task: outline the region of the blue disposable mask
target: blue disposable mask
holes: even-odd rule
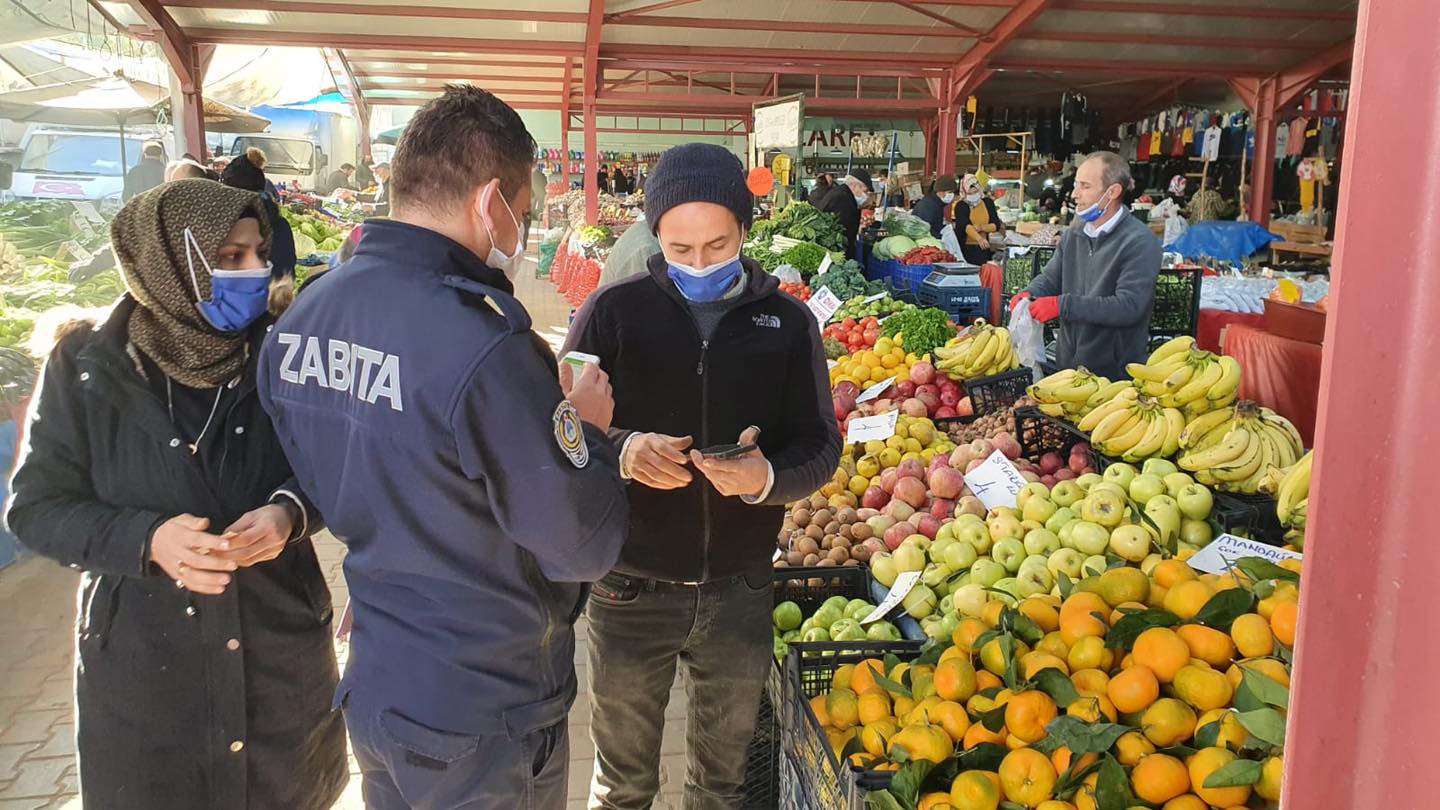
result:
[[[667,260],[668,268],[668,276],[687,300],[698,302],[711,302],[721,299],[734,285],[742,269],[739,253],[734,258],[699,269]]]
[[[1109,202],[1102,203],[1105,199],[1102,194],[1102,198],[1087,208],[1077,212],[1076,216],[1086,223],[1093,223],[1102,217]]]
[[[206,321],[220,332],[242,332],[267,311],[269,287],[272,266],[268,261],[264,267],[241,270],[212,270],[190,228],[185,228],[187,262],[197,298],[197,307]],[[194,264],[197,255],[211,277],[210,300],[202,300]]]

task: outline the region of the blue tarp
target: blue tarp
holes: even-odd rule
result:
[[[1284,240],[1258,224],[1250,222],[1208,221],[1191,225],[1180,238],[1165,249],[1170,252],[1177,252],[1188,258],[1210,257],[1227,261],[1237,265],[1243,264],[1246,257],[1262,249],[1272,242]]]

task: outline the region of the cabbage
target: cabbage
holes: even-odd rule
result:
[[[935,238],[932,236],[926,236],[915,240],[917,247],[934,247],[943,249],[947,246],[939,239]]]
[[[929,222],[904,211],[894,211],[886,215],[883,223],[887,233],[893,236],[906,236],[912,239],[917,239],[931,235]]]
[[[903,235],[889,236],[876,246],[876,254],[887,260],[892,260],[904,255],[917,246],[915,240]]]
[[[304,258],[318,252],[318,247],[317,242],[310,236],[296,229],[293,235],[294,239],[296,258]]]

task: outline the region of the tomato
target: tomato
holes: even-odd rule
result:
[[[840,326],[846,330],[853,330],[857,325],[856,321],[852,318],[847,317],[841,322]]]

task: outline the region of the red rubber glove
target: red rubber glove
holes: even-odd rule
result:
[[[1031,294],[1027,291],[1022,291],[1011,298],[1009,305],[1010,312],[1013,312],[1021,302],[1031,298]]]
[[[1050,296],[1032,300],[1030,307],[1030,315],[1039,322],[1044,323],[1057,319],[1060,313],[1059,296]]]

